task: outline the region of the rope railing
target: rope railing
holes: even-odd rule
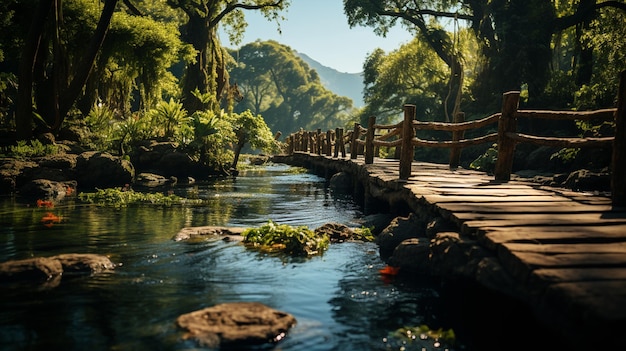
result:
[[[313,132],[316,137],[312,137],[310,132],[301,131],[293,134],[288,138],[288,152],[303,151],[330,156],[333,149],[335,157],[346,157],[346,145],[349,145],[350,159],[356,159],[358,155],[364,155],[366,165],[373,163],[381,147],[395,148],[394,158],[399,159],[399,180],[406,180],[410,177],[415,147],[450,148],[450,168],[456,168],[459,163],[460,153],[463,148],[490,142],[496,142],[498,154],[494,171],[495,180],[510,181],[516,144],[527,143],[543,146],[576,148],[591,147],[612,147],[611,182],[612,201],[614,206],[626,206],[626,71],[621,73],[617,108],[610,108],[586,111],[518,110],[520,91],[512,91],[503,94],[502,111],[484,118],[471,121],[463,121],[464,115],[455,116],[455,122],[427,122],[415,120],[416,106],[409,104],[403,106],[404,117],[402,122],[386,125],[376,124],[376,117],[369,117],[367,129],[355,122],[353,129],[344,135],[342,128],[327,132],[325,138],[320,137],[322,131]],[[585,121],[594,120],[615,122],[615,137],[556,137],[525,134],[517,131],[517,123],[520,118],[566,121]],[[452,132],[452,140],[422,140],[415,135],[417,130],[443,131]],[[465,132],[482,128],[491,124],[497,124],[498,132],[464,139]]]

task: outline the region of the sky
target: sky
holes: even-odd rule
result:
[[[256,11],[245,11],[245,17],[248,24],[244,37],[240,45],[236,46],[229,42],[227,35],[222,34],[220,38],[223,44],[230,48],[236,48],[257,40],[274,40],[310,57],[323,65],[345,73],[360,73],[366,57],[378,47],[387,52],[398,49],[401,45],[410,41],[412,37],[408,30],[399,26],[390,31],[385,38],[373,34],[373,28],[365,27],[358,27],[350,28],[343,10],[343,0],[292,0],[290,5],[284,14],[286,20],[281,22],[282,35],[278,33],[277,24],[266,19]]]

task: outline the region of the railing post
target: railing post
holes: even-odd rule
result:
[[[351,141],[350,152],[350,158],[352,159],[356,159],[358,155],[358,146],[357,139],[359,139],[360,133],[360,124],[355,122]]]
[[[327,130],[326,134],[325,151],[326,156],[330,157],[332,154],[332,134],[331,130]]]
[[[339,128],[338,130],[339,134],[338,133],[337,139],[339,142],[339,149],[341,153],[341,157],[344,158],[346,157],[346,153],[344,137],[344,132],[343,128]]]
[[[516,132],[517,122],[516,114],[519,104],[520,91],[511,91],[503,94],[502,110],[498,125],[498,142],[497,146],[498,150],[498,154],[494,172],[495,178],[496,180],[509,181],[512,171],[515,148],[516,144],[514,140],[508,138],[505,133]]]
[[[612,149],[611,196],[613,206],[626,206],[626,117],[626,71],[621,71],[620,78],[617,103],[617,110],[615,114],[615,135]]]
[[[288,136],[287,141],[287,154],[289,155],[293,155],[294,147],[293,149],[294,145],[293,141],[294,139],[293,134],[292,134]]]
[[[402,128],[402,140],[401,142],[399,178],[402,180],[406,180],[410,177],[411,173],[412,162],[414,157],[414,151],[412,141],[415,135],[412,123],[416,113],[416,105],[406,104],[404,106],[404,118]]]
[[[374,157],[374,142],[375,130],[374,126],[376,121],[376,117],[371,116],[368,121],[368,125],[366,137],[365,142],[365,164],[372,164]]]
[[[460,147],[454,147],[450,149],[450,159],[449,163],[450,169],[457,169],[460,163],[460,159],[462,148]],[[452,141],[458,141],[464,138],[464,131],[460,130],[461,131],[452,131]],[[454,117],[454,123],[461,123],[465,122],[465,113],[459,111]]]
[[[307,153],[309,152],[309,132],[307,131],[303,131],[302,138],[302,151],[303,151]]]
[[[340,137],[341,137],[340,132],[340,128],[336,128],[335,131],[334,150],[334,152],[333,157],[338,158],[340,147],[339,149]]]
[[[321,155],[322,153],[322,143],[321,130],[319,127],[316,132],[316,153],[317,155]]]

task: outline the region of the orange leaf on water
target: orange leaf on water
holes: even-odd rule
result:
[[[393,275],[393,276],[397,275],[400,269],[400,267],[395,267],[387,265],[387,266],[382,269],[379,270],[380,273],[384,275]]]
[[[47,212],[46,215],[43,216],[41,220],[41,221],[45,227],[50,227],[55,223],[60,223],[61,221],[61,217],[57,216],[50,212]]]

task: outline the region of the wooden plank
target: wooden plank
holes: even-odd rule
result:
[[[548,244],[526,243],[505,243],[500,246],[503,249],[515,252],[532,252],[552,255],[553,254],[594,254],[617,253],[626,254],[626,242],[612,242],[610,243],[568,243]]]
[[[526,215],[520,214],[512,214],[508,215],[500,214],[493,214],[502,216],[499,218],[489,218],[473,220],[468,220],[462,223],[462,231],[465,233],[475,233],[483,227],[511,227],[534,226],[552,226],[589,225],[626,224],[626,218],[620,217],[613,218],[603,217],[597,213],[581,213],[577,214],[530,214]]]
[[[556,213],[571,212],[575,209],[576,212],[609,212],[613,211],[612,205],[593,205],[583,204],[572,201],[563,201],[545,202],[507,202],[474,204],[458,203],[442,203],[438,205],[441,209],[449,212],[460,213],[468,212],[477,213]],[[623,212],[623,209],[618,210]]]
[[[418,196],[423,196],[425,200],[432,204],[447,203],[474,203],[478,204],[504,202],[545,202],[562,201],[563,198],[552,195],[536,195],[526,196],[522,195],[512,196],[490,196],[486,195],[464,196],[457,196],[434,194],[416,194]]]
[[[583,253],[561,254],[546,254],[534,252],[515,252],[503,249],[498,251],[498,257],[503,267],[516,279],[524,284],[528,282],[532,271],[536,269],[547,268],[607,268],[622,267],[626,266],[626,256],[622,253],[599,253],[595,254]]]
[[[619,280],[626,281],[626,267],[580,268],[554,268],[538,269],[534,270],[529,281],[530,284],[540,284],[564,282],[578,282],[602,280],[610,281],[613,280]]]
[[[626,212],[613,212],[609,211],[605,212],[597,212],[577,211],[575,208],[567,212],[557,212],[553,213],[549,212],[537,213],[495,213],[491,212],[487,213],[466,212],[454,213],[453,216],[459,220],[466,223],[483,222],[492,222],[496,223],[503,222],[507,222],[506,226],[511,226],[511,223],[521,223],[526,226],[543,225],[562,225],[583,224],[616,223],[626,223]],[[498,224],[494,225],[488,224],[480,226],[499,226]]]
[[[507,227],[499,227],[481,228],[477,234],[480,243],[491,250],[495,250],[497,246],[504,243],[523,242],[546,243],[556,243],[561,242],[580,243],[607,242],[626,241],[626,225],[622,224],[607,226],[579,226],[575,225],[569,226],[520,227],[509,228]]]

